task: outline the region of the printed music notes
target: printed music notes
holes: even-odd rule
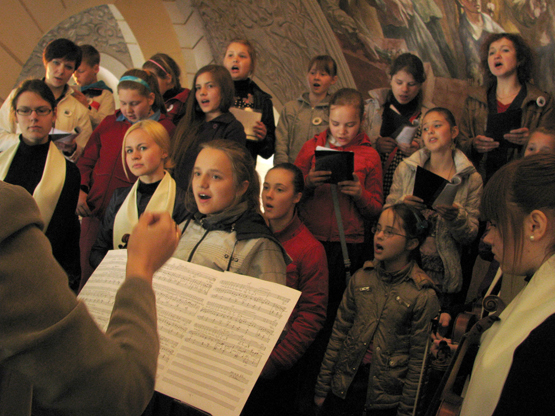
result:
[[[214,415],[231,416],[239,415],[249,395],[273,348],[277,342],[300,295],[298,291],[273,283],[246,276],[217,271],[172,258],[156,273],[153,286],[156,293],[160,347],[156,385],[156,390]],[[101,327],[106,329],[117,290],[124,279],[126,260],[126,250],[110,251],[83,289],[80,295]]]

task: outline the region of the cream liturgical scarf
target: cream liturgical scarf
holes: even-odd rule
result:
[[[465,397],[461,411],[461,416],[490,416],[495,409],[498,402],[508,374],[511,367],[514,353],[517,347],[529,336],[530,332],[540,325],[550,316],[555,313],[555,254],[541,266],[533,276],[528,284],[514,299],[500,315],[500,321],[493,324],[491,328],[484,333],[472,373],[469,387]]]
[[[65,159],[52,141],[50,141],[48,153],[42,176],[40,181],[33,192],[33,196],[39,208],[43,220],[45,224],[44,229],[45,233],[58,202],[61,193],[65,182],[66,172],[66,163]],[[7,175],[12,162],[20,144],[19,142],[0,154],[0,179],[4,180]]]
[[[113,249],[119,249],[122,243],[122,239],[125,234],[130,234],[133,228],[137,224],[139,217],[137,203],[137,193],[139,182],[139,178],[133,186],[131,190],[115,216],[113,231]],[[169,173],[165,170],[165,174],[147,205],[144,211],[157,212],[165,211],[172,215],[174,206],[176,191],[176,183]]]

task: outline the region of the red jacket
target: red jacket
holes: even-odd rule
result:
[[[87,203],[95,217],[102,219],[114,191],[118,188],[131,186],[137,179],[128,169],[129,178],[126,177],[123,166],[121,152],[124,135],[131,125],[130,121],[116,121],[121,113],[118,109],[115,114],[106,117],[92,133],[81,157],[77,162],[81,175],[81,184],[89,188]],[[175,128],[174,124],[164,115],[161,115],[159,121],[167,130],[171,137]]]
[[[339,203],[347,243],[364,243],[364,220],[371,220],[377,217],[381,211],[383,203],[382,182],[382,170],[380,157],[376,150],[371,147],[371,142],[365,133],[361,132],[349,143],[343,147],[337,147],[330,144],[330,148],[341,151],[353,151],[355,173],[358,177],[362,186],[362,195],[359,201],[355,201],[349,196],[339,192]],[[333,204],[330,185],[324,184],[314,189],[306,192],[300,207],[300,215],[303,221],[315,237],[321,241],[340,241],[338,229]],[[309,172],[315,165],[315,150],[317,146],[325,146],[329,130],[329,128],[304,144],[294,163],[302,170],[305,180]]]
[[[322,245],[318,242],[296,215],[283,231],[275,233],[275,235],[293,261],[287,267],[287,286],[302,291],[301,296],[288,321],[286,335],[274,348],[264,369],[263,376],[271,376],[277,372],[289,369],[302,357],[322,327],[326,317],[326,313],[328,297],[328,274],[326,254]]]

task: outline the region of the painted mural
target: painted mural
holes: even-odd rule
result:
[[[535,84],[545,91],[555,94],[555,2],[551,0],[319,0],[320,5],[341,45],[358,87],[362,91],[387,85],[385,71],[389,63],[400,53],[409,51],[418,55],[423,61],[428,63],[434,77],[449,90],[461,88],[464,84],[483,85],[479,54],[480,46],[490,33],[505,32],[519,32],[537,52]]]

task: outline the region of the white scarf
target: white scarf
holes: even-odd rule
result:
[[[514,299],[500,315],[500,321],[495,323],[482,337],[481,344],[473,369],[469,387],[462,406],[461,416],[490,416],[497,405],[508,374],[511,367],[514,353],[516,349],[529,335],[531,331],[537,327],[550,316],[555,313],[555,254],[545,262],[536,272],[528,284]]]
[[[118,249],[124,235],[130,234],[139,219],[137,203],[137,193],[139,182],[139,178],[133,186],[131,190],[115,216],[113,231],[113,245],[114,249]],[[176,183],[169,173],[165,170],[165,174],[148,203],[144,211],[155,212],[165,211],[172,215],[174,206],[176,191]]]
[[[33,196],[39,208],[44,225],[44,232],[46,232],[62,191],[65,182],[66,174],[66,163],[65,159],[52,141],[50,141],[48,152],[43,172],[41,179],[33,192]],[[4,180],[7,175],[12,162],[20,143],[19,142],[0,154],[0,179]]]

